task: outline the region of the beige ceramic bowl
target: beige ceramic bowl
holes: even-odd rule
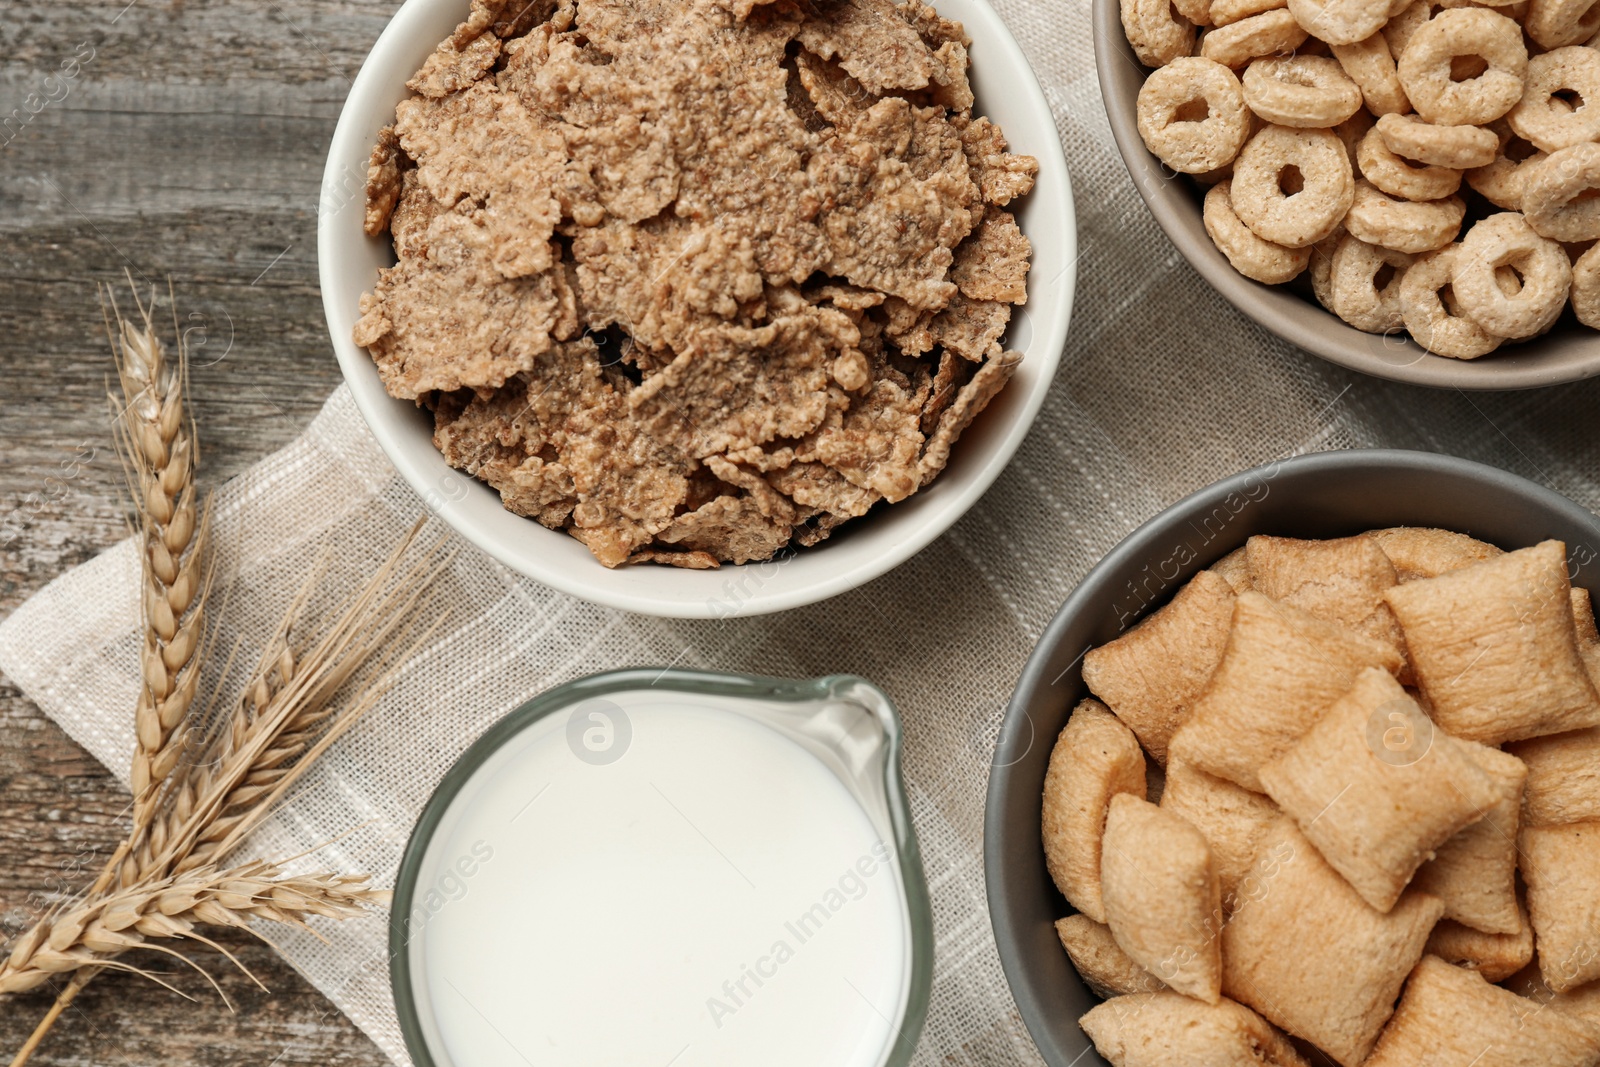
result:
[[[1403,334],[1383,336],[1363,333],[1348,325],[1290,286],[1266,286],[1239,275],[1206,234],[1201,217],[1201,194],[1192,180],[1167,169],[1145,147],[1136,127],[1135,102],[1148,70],[1139,63],[1121,27],[1119,0],[1093,0],[1095,47],[1099,82],[1114,139],[1137,188],[1163,230],[1192,265],[1228,302],[1278,336],[1332,362],[1370,375],[1423,386],[1469,390],[1502,390],[1532,388],[1570,382],[1600,375],[1600,334],[1579,325],[1568,310],[1550,334],[1521,344],[1508,345],[1478,360],[1465,361],[1432,355]]]

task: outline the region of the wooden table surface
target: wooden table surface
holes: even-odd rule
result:
[[[204,480],[217,483],[295,437],[338,382],[316,283],[315,214],[322,167],[334,124],[354,73],[399,0],[123,0],[69,4],[46,0],[0,0],[0,529],[0,616],[59,573],[103,550],[124,535],[120,466],[111,448],[105,391],[109,363],[96,291],[99,284],[175,287],[179,317],[194,354],[192,405],[201,427]],[[238,1011],[232,1015],[196,975],[172,977],[195,1004],[134,976],[102,974],[69,1011],[32,1062],[39,1064],[381,1065],[387,1059],[326,1000],[264,946],[245,936],[220,937],[273,992],[265,995],[214,955],[206,960]],[[118,782],[0,677],[0,943],[74,886],[120,838],[128,796]],[[0,1062],[8,1061],[53,997],[0,998]]]

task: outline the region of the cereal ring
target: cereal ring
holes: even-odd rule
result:
[[[1349,118],[1361,108],[1362,94],[1333,58],[1298,56],[1290,57],[1260,58],[1249,64],[1242,79],[1244,99],[1252,111],[1270,123],[1297,128],[1322,128],[1335,126]]]
[[[1471,170],[1466,177],[1472,188],[1496,205],[1506,210],[1521,212],[1524,187],[1535,166],[1548,155],[1515,135],[1506,121],[1502,119],[1491,125],[1491,129],[1498,135],[1500,146],[1495,160],[1488,165]]]
[[[1333,311],[1332,298],[1332,258],[1339,244],[1347,234],[1341,223],[1330,236],[1310,247],[1309,276],[1313,294],[1319,303],[1327,310]]]
[[[1297,248],[1310,245],[1330,234],[1349,209],[1354,193],[1354,177],[1342,142],[1330,131],[1322,129],[1296,129],[1268,125],[1248,141],[1235,162],[1231,202],[1238,215],[1257,235],[1275,243]]]
[[[1600,4],[1593,0],[1531,0],[1525,25],[1528,36],[1543,48],[1552,50],[1570,45],[1582,44],[1600,32]]]
[[[1160,67],[1179,57],[1190,55],[1194,47],[1195,30],[1193,24],[1174,11],[1170,0],[1120,0],[1121,18],[1126,37],[1141,63],[1149,67]]]
[[[1339,243],[1332,256],[1329,284],[1332,311],[1351,326],[1369,333],[1386,333],[1400,328],[1403,324],[1399,294],[1404,272],[1413,260],[1411,256],[1363,242],[1348,233]]]
[[[1600,54],[1588,46],[1566,46],[1530,58],[1523,96],[1506,116],[1510,126],[1519,135],[1547,153],[1585,142],[1600,139],[1600,106],[1586,106],[1592,101],[1600,104]],[[1576,107],[1568,100],[1569,95],[1578,98]]]
[[[1415,116],[1390,114],[1381,117],[1376,123],[1376,127],[1386,146],[1397,155],[1425,164],[1461,170],[1489,165],[1498,154],[1499,140],[1493,131],[1475,126],[1445,126],[1426,123]]]
[[[1220,27],[1233,24],[1251,16],[1273,10],[1286,8],[1288,0],[1212,0],[1211,13],[1213,24]]]
[[[1453,194],[1459,187],[1462,175],[1456,170],[1434,166],[1417,166],[1393,153],[1384,142],[1375,127],[1364,136],[1357,149],[1357,159],[1361,175],[1386,194],[1416,201],[1436,200]]]
[[[1212,0],[1172,0],[1172,5],[1180,15],[1196,26],[1210,26],[1213,21],[1211,13]]]
[[[1530,173],[1523,190],[1522,203],[1527,222],[1538,235],[1557,241],[1576,242],[1600,239],[1600,198],[1593,194],[1600,189],[1600,144],[1584,143],[1553,152]]]
[[[1559,244],[1536,233],[1521,214],[1507,212],[1490,216],[1476,223],[1468,232],[1452,267],[1451,283],[1462,313],[1492,335],[1515,339],[1533,337],[1551,326],[1564,307],[1572,281],[1572,265]]]
[[[1289,248],[1263,240],[1240,220],[1231,206],[1231,182],[1224,181],[1210,188],[1204,199],[1203,220],[1206,231],[1236,270],[1244,276],[1265,284],[1277,284],[1289,281],[1304,271],[1311,254],[1308,248]]]
[[[1333,128],[1333,132],[1338,136],[1344,145],[1355,176],[1359,177],[1361,173],[1359,167],[1358,146],[1373,127],[1373,118],[1366,110],[1359,110],[1348,119]]]
[[[1398,60],[1399,78],[1416,112],[1426,121],[1442,125],[1481,125],[1500,117],[1521,99],[1528,58],[1520,26],[1505,16],[1484,8],[1465,8],[1442,11],[1415,31]],[[1456,77],[1472,69],[1474,57],[1488,65],[1480,73],[1456,81]]]
[[[1400,83],[1396,66],[1384,36],[1379,32],[1363,41],[1348,45],[1335,45],[1331,47],[1332,53],[1344,71],[1359,87],[1368,110],[1377,116],[1394,113],[1403,113],[1410,110],[1410,104]]]
[[[1461,246],[1453,244],[1418,258],[1406,271],[1401,281],[1399,296],[1404,325],[1417,342],[1433,354],[1460,359],[1473,359],[1485,355],[1499,347],[1501,339],[1487,333],[1472,320],[1461,315],[1451,285],[1451,269]]]
[[[1389,7],[1384,0],[1288,0],[1288,7],[1300,25],[1306,32],[1331,45],[1353,44],[1366,39],[1378,32],[1389,18]]]
[[[1275,9],[1245,18],[1237,22],[1210,30],[1201,41],[1200,55],[1233,68],[1242,67],[1252,59],[1262,56],[1291,53],[1305,41],[1307,35],[1287,10]]]
[[[1431,19],[1435,12],[1433,0],[1413,0],[1390,18],[1381,31],[1387,42],[1391,55],[1397,62],[1414,32]]]
[[[1600,329],[1600,244],[1595,244],[1574,262],[1570,296],[1572,307],[1579,321],[1592,328]]]
[[[1423,202],[1391,199],[1366,180],[1357,181],[1353,201],[1344,222],[1350,233],[1367,243],[1410,254],[1435,250],[1452,242],[1459,232],[1465,213],[1465,202],[1458,196]]]
[[[1230,180],[1232,176],[1232,161],[1214,170],[1191,175],[1192,180],[1203,186],[1209,187],[1223,181]]]
[[[1193,174],[1213,171],[1228,164],[1242,148],[1250,129],[1244,94],[1235,73],[1219,63],[1199,57],[1181,57],[1154,71],[1143,84],[1137,99],[1137,126],[1147,148],[1173,170]]]

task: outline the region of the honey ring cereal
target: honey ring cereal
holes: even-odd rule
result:
[[[1194,25],[1198,27],[1210,26],[1213,20],[1211,12],[1212,0],[1172,0],[1172,5],[1178,13]]]
[[[1589,46],[1566,46],[1530,58],[1523,95],[1507,116],[1511,129],[1543,151],[1550,152],[1600,138],[1600,106],[1585,106],[1591,102],[1600,104],[1600,52]],[[1575,108],[1562,94],[1575,94],[1581,103]]]
[[[1169,0],[1120,0],[1121,21],[1128,41],[1142,64],[1151,67],[1160,67],[1193,51],[1195,36],[1194,25],[1187,19],[1175,13]]]
[[[1412,115],[1391,114],[1380,117],[1376,124],[1378,132],[1389,149],[1398,155],[1424,164],[1464,170],[1492,164],[1498,153],[1500,138],[1492,131],[1478,126],[1450,126],[1427,123]]]
[[[1495,160],[1487,165],[1470,171],[1466,176],[1470,186],[1497,206],[1510,211],[1521,212],[1523,190],[1533,170],[1548,155],[1514,133],[1503,118],[1490,126],[1498,136],[1500,146]]]
[[[1137,126],[1147,148],[1173,170],[1193,174],[1214,171],[1230,163],[1242,147],[1250,131],[1249,113],[1239,80],[1227,66],[1201,57],[1181,57],[1153,72],[1141,88],[1136,104]],[[1196,112],[1204,117],[1188,117]]]
[[[1460,359],[1475,359],[1499,348],[1501,339],[1487,333],[1473,321],[1458,313],[1451,284],[1451,269],[1460,246],[1453,244],[1420,257],[1406,270],[1400,285],[1400,304],[1404,326],[1418,343],[1434,354]]]
[[[1385,333],[1400,328],[1403,323],[1399,295],[1404,273],[1412,261],[1412,256],[1364,242],[1352,234],[1347,234],[1339,243],[1332,256],[1329,282],[1332,310],[1349,325],[1366,332]]]
[[[1353,174],[1360,176],[1358,153],[1358,147],[1373,126],[1373,118],[1366,110],[1359,110],[1348,119],[1334,127],[1333,131],[1345,146],[1347,157],[1351,163]]]
[[[1579,321],[1592,328],[1600,329],[1600,244],[1595,244],[1580,256],[1573,265],[1573,278],[1570,290],[1570,298],[1573,309]]]
[[[1354,195],[1355,181],[1345,147],[1336,134],[1324,129],[1298,129],[1269,125],[1250,138],[1235,161],[1231,202],[1238,215],[1259,237],[1290,247],[1305,247],[1328,236],[1346,215]],[[1300,187],[1290,192],[1285,183],[1292,187],[1296,181]]]
[[[1398,60],[1399,78],[1415,111],[1426,121],[1442,125],[1482,125],[1502,116],[1521,99],[1529,59],[1520,26],[1508,17],[1484,8],[1462,8],[1442,11],[1415,31]],[[1478,57],[1488,65],[1476,76],[1457,81],[1453,72],[1456,59]]]
[[[1365,180],[1357,181],[1354,197],[1345,222],[1348,232],[1366,242],[1399,252],[1414,254],[1435,250],[1452,242],[1458,234],[1465,214],[1465,202],[1458,196],[1420,202],[1392,199]]]
[[[1565,251],[1554,241],[1538,235],[1521,214],[1507,212],[1493,215],[1476,223],[1466,234],[1452,268],[1452,287],[1464,314],[1489,333],[1511,339],[1533,337],[1547,329],[1558,317],[1566,301],[1572,278],[1572,267]]]
[[[1328,311],[1333,312],[1332,295],[1332,258],[1339,244],[1346,235],[1342,223],[1334,232],[1310,248],[1311,253],[1308,268],[1308,273],[1314,297]]]
[[[1258,236],[1240,220],[1231,205],[1231,182],[1223,181],[1211,188],[1204,197],[1203,220],[1206,231],[1236,270],[1244,276],[1266,284],[1277,284],[1289,281],[1304,271],[1311,256],[1310,248],[1290,248],[1267,241]]]
[[[1335,126],[1354,115],[1362,107],[1362,95],[1355,82],[1348,77],[1335,59],[1321,57],[1295,56],[1257,59],[1247,67],[1242,80],[1244,99],[1253,112],[1270,123],[1296,128],[1322,128]]]
[[[1528,36],[1543,48],[1551,50],[1588,41],[1600,32],[1600,4],[1593,0],[1530,0],[1525,26]]]
[[[1553,152],[1531,172],[1523,189],[1523,211],[1528,223],[1539,235],[1556,241],[1577,242],[1600,239],[1600,198],[1593,195],[1600,187],[1600,144],[1584,143]]]
[[[1410,110],[1410,103],[1399,80],[1396,64],[1382,33],[1375,33],[1368,38],[1355,44],[1331,46],[1331,52],[1349,78],[1359,87],[1367,109],[1376,116],[1394,113],[1403,113]]]
[[[1288,0],[1212,0],[1211,15],[1213,24],[1220,27],[1233,24],[1246,18],[1272,10],[1285,8]]]
[[[1364,136],[1357,149],[1357,160],[1361,175],[1386,194],[1416,201],[1436,200],[1454,194],[1460,186],[1462,175],[1458,170],[1434,166],[1419,166],[1395,154],[1384,142],[1375,127]]]
[[[1390,17],[1387,3],[1370,0],[1289,0],[1288,7],[1300,25],[1306,32],[1331,45],[1355,44],[1376,34]]]
[[[1225,26],[1216,27],[1207,32],[1201,41],[1200,54],[1232,68],[1241,67],[1258,57],[1292,52],[1305,42],[1307,35],[1287,9],[1272,9]]]
[[[1380,31],[1386,41],[1392,56],[1397,63],[1412,35],[1433,16],[1434,0],[1413,0],[1393,15]]]

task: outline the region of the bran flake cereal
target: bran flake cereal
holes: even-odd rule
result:
[[[391,237],[397,260],[363,298],[353,340],[371,353],[387,390],[432,412],[437,446],[450,463],[491,485],[509,510],[580,539],[605,566],[645,562],[699,569],[772,557],[822,540],[841,524],[914,493],[944,469],[957,438],[1013,374],[1020,357],[1003,346],[1013,307],[1024,302],[1031,247],[1007,207],[1032,190],[1038,161],[1009,151],[1001,128],[973,111],[965,30],[919,0],[564,0],[540,5],[474,0],[468,18],[427,58],[373,149],[367,177],[365,232]]]

